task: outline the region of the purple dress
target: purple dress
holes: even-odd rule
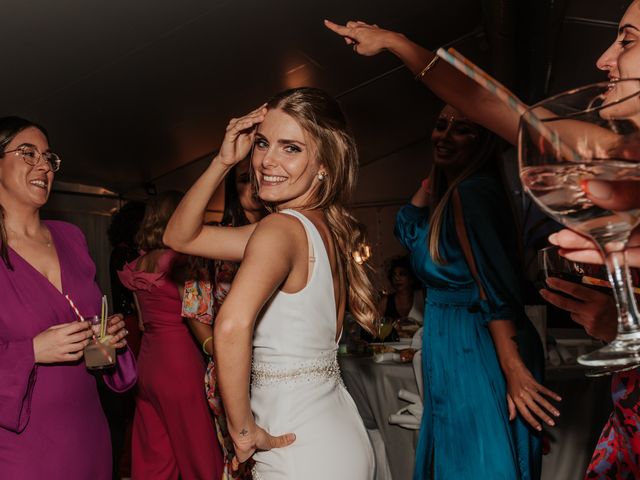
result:
[[[95,282],[95,266],[89,255],[84,236],[77,227],[64,222],[46,221],[59,257],[63,295],[48,280],[15,252],[9,248],[9,258],[15,270],[10,270],[0,260],[0,477],[27,480],[49,480],[78,479],[111,480],[111,450],[107,423],[100,404],[95,379],[85,368],[84,359],[73,363],[35,365],[32,338],[53,325],[74,321],[75,317],[64,295],[69,295],[84,316],[100,315],[101,293]],[[129,370],[128,380],[115,383],[122,379],[120,369],[133,366],[130,350],[118,355],[119,368],[104,379],[119,391],[128,389],[136,379]]]

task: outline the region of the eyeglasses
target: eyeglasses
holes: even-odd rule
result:
[[[50,152],[40,153],[35,147],[27,145],[23,145],[13,150],[5,151],[3,154],[14,153],[19,157],[20,155],[25,163],[31,166],[37,166],[44,159],[48,164],[52,172],[56,172],[60,169],[61,163],[61,159],[57,154]]]

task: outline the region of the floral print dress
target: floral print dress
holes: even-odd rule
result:
[[[240,265],[233,262],[214,260],[211,271],[203,272],[201,277],[213,279],[213,281],[203,280],[192,280],[185,282],[185,289],[183,301],[183,317],[196,319],[201,322],[212,325],[219,310],[230,289],[232,281]],[[241,464],[237,470],[233,470],[232,463],[235,453],[232,440],[227,427],[226,416],[219,390],[217,386],[214,361],[210,357],[205,376],[205,389],[208,402],[214,414],[218,439],[222,448],[224,460],[224,468],[222,480],[252,480],[251,472],[254,462],[252,458]]]
[[[612,396],[614,408],[603,430],[586,474],[585,479],[611,480],[631,480],[640,478],[640,369],[635,369],[628,372],[615,374],[612,379]]]

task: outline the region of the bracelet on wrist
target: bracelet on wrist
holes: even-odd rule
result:
[[[202,345],[202,349],[205,355],[211,357],[209,356],[213,356],[207,351],[206,347],[208,342],[212,341],[212,336],[208,336],[203,342]]]
[[[421,81],[426,74],[434,67],[439,60],[441,58],[436,54],[434,54],[434,56],[420,72],[414,77],[416,81]]]

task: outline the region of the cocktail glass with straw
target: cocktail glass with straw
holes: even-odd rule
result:
[[[98,370],[113,367],[116,362],[116,355],[115,348],[110,344],[111,336],[103,334],[106,332],[106,316],[107,312],[105,298],[103,298],[101,317],[95,316],[85,320],[76,306],[67,294],[66,298],[79,321],[89,321],[93,332],[92,338],[84,349],[85,366],[90,370]]]

